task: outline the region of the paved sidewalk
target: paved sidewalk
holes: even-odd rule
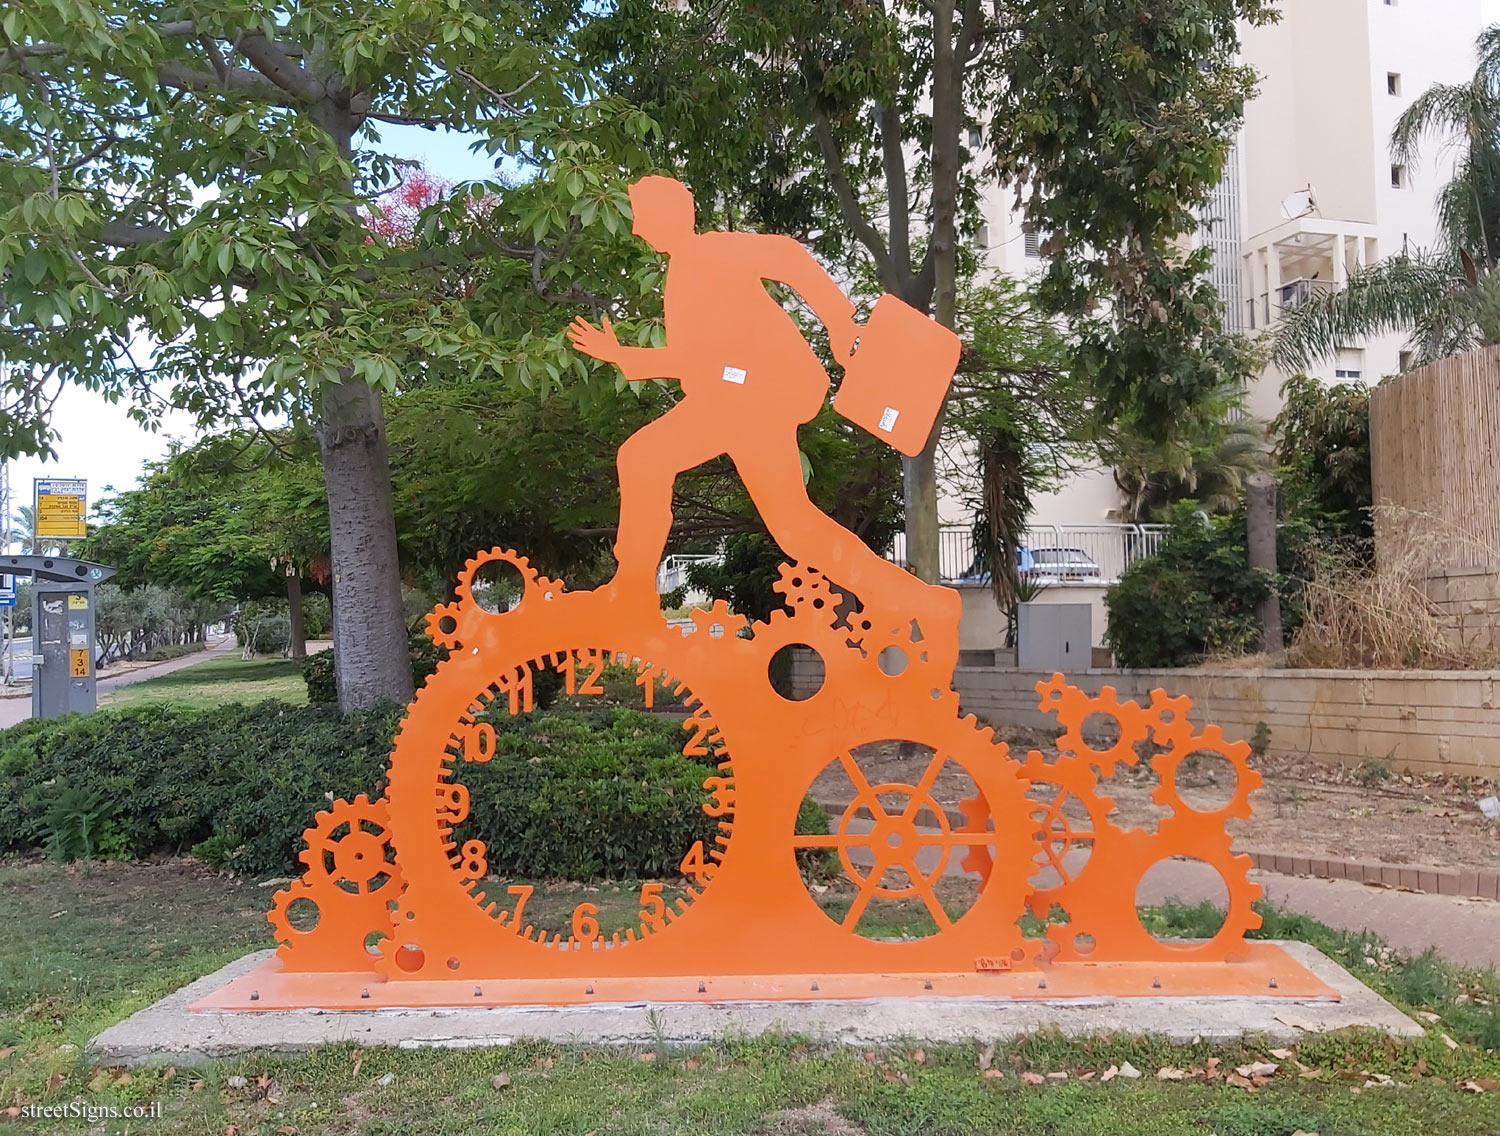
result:
[[[1280,907],[1306,914],[1325,923],[1349,930],[1374,930],[1400,950],[1417,953],[1434,946],[1448,961],[1480,967],[1500,966],[1500,902],[1387,889],[1349,882],[1288,876],[1253,870],[1249,877],[1264,886],[1267,898]],[[1215,871],[1206,865],[1178,861],[1159,878],[1153,874],[1140,895],[1142,903],[1157,904],[1170,897],[1192,902],[1206,899],[1223,904],[1223,886]]]
[[[111,691],[124,686],[170,673],[214,659],[222,658],[238,648],[233,635],[224,637],[203,651],[166,661],[156,665],[137,669],[111,677],[102,677],[96,685],[100,700]],[[0,728],[12,726],[31,718],[31,697],[18,697],[0,700]]]

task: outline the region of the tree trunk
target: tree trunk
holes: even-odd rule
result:
[[[299,660],[306,657],[306,640],[302,602],[302,591],[300,575],[295,573],[285,576],[285,582],[289,613],[290,631],[289,647],[291,657]]]
[[[956,220],[962,75],[953,40],[955,0],[935,0],[933,7],[932,192],[932,228],[930,236],[934,272],[933,319],[952,330],[957,322],[957,283]],[[938,503],[937,453],[944,413],[940,409],[922,453],[913,458],[903,458],[903,482],[908,565],[924,582],[938,583],[941,569]]]
[[[378,394],[365,383],[353,379],[324,388],[318,435],[329,507],[333,597],[338,617],[333,624],[338,702],[342,711],[388,701],[407,703],[414,694],[399,576],[392,490],[382,407]]]
[[[1274,576],[1277,572],[1277,543],[1276,539],[1277,487],[1273,474],[1263,471],[1252,474],[1247,480],[1247,556],[1249,568],[1265,570]],[[1271,594],[1256,607],[1261,626],[1260,651],[1267,654],[1279,653],[1284,646],[1279,596],[1273,588]]]

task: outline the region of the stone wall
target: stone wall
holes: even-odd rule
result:
[[[1442,612],[1454,638],[1465,648],[1488,650],[1496,655],[1495,663],[1500,666],[1500,574],[1483,568],[1450,567],[1432,574],[1425,582],[1424,591]]]
[[[1271,732],[1270,749],[1353,766],[1366,761],[1387,761],[1394,768],[1500,778],[1500,671],[1192,670],[1100,670],[1068,676],[1090,694],[1109,684],[1122,696],[1147,702],[1154,687],[1193,698],[1195,723],[1220,725],[1228,737],[1250,739],[1262,721]],[[1035,684],[1050,676],[1010,668],[959,666],[953,679],[964,710],[997,727],[1018,726],[1056,733],[1055,719],[1039,710]],[[815,688],[821,679],[821,661],[813,657],[794,663],[794,680],[803,690]]]

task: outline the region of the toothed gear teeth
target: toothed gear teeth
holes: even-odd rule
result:
[[[1251,747],[1244,741],[1229,742],[1219,726],[1209,725],[1200,733],[1181,732],[1175,735],[1168,748],[1153,757],[1151,764],[1161,783],[1151,796],[1155,802],[1171,810],[1174,821],[1200,819],[1206,823],[1220,825],[1229,818],[1245,819],[1251,815],[1250,794],[1262,784],[1262,776],[1250,767]],[[1205,752],[1221,755],[1230,764],[1235,776],[1234,791],[1219,808],[1197,809],[1188,804],[1181,795],[1178,779],[1186,759]]]
[[[435,645],[451,650],[456,648],[461,644],[460,631],[463,609],[459,603],[444,603],[436,606],[426,618],[426,629],[429,637]]]
[[[1056,712],[1062,703],[1064,692],[1071,689],[1062,674],[1055,672],[1051,678],[1037,683],[1036,687],[1039,697],[1039,710],[1043,712]]]
[[[1151,715],[1136,702],[1119,700],[1114,688],[1105,685],[1097,696],[1089,696],[1080,689],[1065,682],[1061,675],[1054,675],[1052,680],[1037,686],[1042,695],[1042,708],[1053,712],[1064,731],[1055,744],[1064,753],[1081,758],[1095,765],[1104,777],[1112,776],[1117,764],[1135,765],[1140,759],[1135,747],[1148,739],[1151,732]],[[1095,749],[1083,738],[1083,727],[1094,714],[1113,719],[1117,738],[1107,749]]]
[[[745,617],[733,614],[725,600],[719,598],[708,609],[698,608],[691,610],[689,617],[699,630],[712,635],[714,626],[720,627],[719,637],[734,638],[747,623]]]
[[[277,951],[285,969],[295,971],[368,969],[371,958],[364,945],[371,932],[389,933],[389,902],[404,886],[399,866],[390,855],[390,822],[384,799],[373,802],[362,793],[351,800],[338,800],[317,815],[302,837],[307,846],[297,856],[306,869],[301,879],[276,897],[269,917],[282,945]],[[286,916],[290,903],[304,897],[318,907],[317,925],[307,932],[295,931]]]
[[[538,573],[532,568],[528,559],[512,549],[497,547],[478,553],[467,560],[464,567],[459,574],[456,589],[459,604],[468,609],[476,609],[491,614],[479,604],[473,593],[474,581],[479,572],[491,563],[504,562],[514,567],[521,577],[523,597],[535,589],[539,581]]]
[[[1192,730],[1188,717],[1192,700],[1186,696],[1170,696],[1162,688],[1152,689],[1150,700],[1151,723],[1153,740],[1159,745],[1168,745],[1184,732],[1190,734]]]

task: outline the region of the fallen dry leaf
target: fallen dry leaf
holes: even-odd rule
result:
[[[491,1084],[493,1088],[498,1090],[506,1088],[510,1086],[512,1082],[508,1074],[502,1072],[494,1075],[491,1079]]]
[[[990,1070],[993,1062],[995,1047],[993,1043],[991,1043],[982,1048],[979,1053],[977,1058],[979,1071],[985,1071]],[[0,1052],[0,1056],[4,1056],[3,1052]]]
[[[985,1079],[1002,1079],[1005,1075],[1004,1071],[991,1068],[982,1071],[981,1076]]]
[[[1461,1088],[1472,1093],[1480,1094],[1486,1091],[1476,1081],[1468,1080],[1461,1083]]]
[[[1097,1075],[1097,1071],[1091,1070],[1078,1074],[1078,1080],[1083,1081],[1089,1081],[1094,1079]]]
[[[1447,1034],[1444,1032],[1439,1034],[1440,1036],[1447,1047],[1451,1050],[1457,1050],[1460,1045]]]
[[[61,1073],[54,1072],[49,1078],[47,1082],[49,1089],[56,1089],[62,1085],[64,1078]]]
[[[10,1106],[0,1111],[0,1117],[7,1119],[15,1119],[20,1116],[20,1108],[17,1106]]]
[[[1026,1071],[1020,1074],[1020,1077],[1023,1082],[1030,1085],[1043,1085],[1047,1079],[1041,1075],[1034,1072]]]
[[[656,1062],[657,1058],[657,1054],[654,1052],[644,1052],[639,1057],[639,1062],[648,1064]]]
[[[1178,1081],[1186,1079],[1187,1075],[1187,1070],[1175,1067],[1165,1066],[1158,1069],[1156,1076],[1159,1081]]]
[[[363,1055],[362,1050],[354,1050],[353,1059],[352,1075],[356,1078],[359,1074],[363,1063]]]
[[[223,1136],[240,1136],[240,1131],[237,1125],[231,1124],[225,1128]]]
[[[299,1136],[299,1129],[292,1125],[289,1124],[280,1126],[277,1130],[278,1136]]]
[[[1268,1077],[1274,1075],[1279,1067],[1276,1063],[1266,1062],[1254,1062],[1247,1065],[1239,1066],[1235,1070],[1240,1076],[1251,1078],[1262,1076]]]
[[[1225,1078],[1226,1083],[1232,1086],[1246,1089],[1250,1089],[1254,1088],[1253,1082],[1248,1078],[1236,1073],[1227,1074]]]
[[[873,1051],[864,1051],[861,1056],[863,1061],[867,1063],[873,1064],[878,1061],[878,1055]]]
[[[916,1048],[911,1051],[909,1056],[912,1061],[920,1065],[928,1065],[928,1056],[924,1048]]]
[[[1274,1057],[1281,1061],[1285,1061],[1292,1058],[1293,1054],[1291,1050],[1281,1048],[1268,1050],[1270,1056]]]
[[[1055,1071],[1050,1072],[1045,1075],[1046,1080],[1059,1082],[1067,1080],[1069,1075],[1066,1071]]]
[[[684,1065],[687,1070],[695,1070],[701,1067],[703,1062],[700,1057],[694,1056],[686,1059]],[[554,1064],[554,1059],[550,1057],[546,1059],[545,1066],[550,1069]]]
[[[1440,1019],[1440,1015],[1430,1011],[1415,1011],[1414,1015],[1430,1023],[1437,1023]]]
[[[202,1080],[194,1080],[190,1086],[190,1091],[195,1092],[202,1091],[206,1086],[206,1082]]]
[[[1275,1020],[1291,1028],[1314,1033],[1325,1032],[1326,1026],[1302,1017],[1290,1012],[1279,1012],[1274,1015]]]
[[[1118,1071],[1118,1076],[1129,1079],[1138,1079],[1141,1075],[1140,1071],[1127,1061],[1121,1064]]]
[[[0,1059],[6,1059],[13,1055],[17,1050],[17,1047],[13,1045],[0,1047]]]
[[[1119,1073],[1118,1065],[1110,1065],[1100,1076],[1101,1083],[1105,1083],[1113,1080]]]

